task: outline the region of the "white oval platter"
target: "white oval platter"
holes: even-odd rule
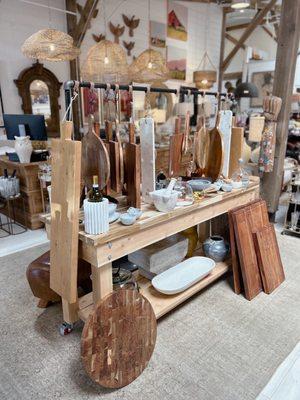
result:
[[[171,295],[179,293],[187,289],[193,285],[207,276],[212,271],[215,266],[215,262],[211,259],[206,257],[196,256],[197,257],[192,257],[182,262],[171,268],[156,276],[152,280],[152,284],[155,289],[160,292],[166,294]]]

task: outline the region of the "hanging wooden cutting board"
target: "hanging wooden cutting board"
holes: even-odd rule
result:
[[[238,160],[242,157],[243,153],[244,133],[244,128],[237,127],[233,127],[232,130],[231,142],[230,149],[230,154],[229,171],[228,176],[231,177],[233,173],[237,170],[239,165]]]
[[[135,144],[134,124],[129,122],[129,143],[126,143],[125,149],[126,155],[126,178],[127,200],[127,204],[133,207],[140,208],[141,206],[141,196],[140,192],[141,176],[141,156],[140,145]]]
[[[96,304],[94,310],[90,315],[83,329],[81,341],[81,355],[84,366],[87,372],[93,381],[105,387],[112,388],[120,388],[125,386],[132,382],[141,374],[148,364],[153,352],[156,342],[157,326],[156,317],[149,301],[135,290],[126,290],[122,289],[113,292]]]
[[[109,179],[110,174],[110,170],[109,155],[106,147],[100,137],[96,135],[93,126],[94,122],[93,120],[93,116],[89,116],[89,129],[87,134],[83,137],[82,142],[82,179],[86,186],[91,187],[92,183],[92,179],[94,175],[98,175],[99,184],[99,188],[102,189],[105,187]]]
[[[145,203],[152,204],[152,200],[149,193],[155,190],[155,184],[156,180],[155,171],[155,140],[154,121],[152,117],[147,117],[140,120],[140,135],[141,157],[141,168],[142,190],[142,198]]]
[[[218,179],[222,171],[223,166],[224,150],[224,146],[223,141],[222,134],[218,128],[219,127],[215,127],[209,131],[209,141],[207,157],[206,169],[205,173],[207,178],[211,178],[213,182]]]
[[[118,142],[113,140],[113,127],[112,122],[106,121],[105,125],[106,127],[107,148],[109,153],[110,167],[110,185],[111,189],[118,193],[121,191],[120,172],[120,155],[119,146]]]
[[[170,140],[169,161],[169,176],[178,176],[180,172],[181,163],[182,157],[182,147],[184,136],[184,134],[180,133],[181,125],[181,120],[180,118],[176,118],[175,123],[175,131],[174,135],[170,136]]]
[[[229,174],[230,154],[231,147],[232,127],[232,111],[228,110],[223,110],[219,112],[219,129],[222,134],[223,141],[224,147],[224,158],[222,171],[222,175],[227,178]]]
[[[73,123],[68,121],[61,123],[61,135],[60,139],[52,139],[52,147],[51,151],[52,157],[52,180],[51,203],[51,237],[50,260],[50,287],[64,299],[70,303],[75,303],[77,300],[77,275],[78,253],[78,234],[79,226],[78,222],[79,214],[80,192],[81,160],[81,142],[71,140],[71,135],[73,128]]]
[[[195,168],[195,175],[200,176],[205,175],[205,171],[207,160],[208,149],[209,143],[209,134],[206,128],[205,123],[204,117],[200,122],[198,129],[194,134],[194,149],[193,153]]]
[[[237,211],[232,214],[235,234],[243,279],[245,294],[246,299],[251,300],[259,294],[262,290],[262,284],[259,270],[257,260],[255,248],[254,246],[252,229],[247,216],[247,212],[244,208]]]
[[[258,230],[254,233],[254,239],[255,247],[257,252],[258,262],[260,270],[263,283],[264,291],[268,294],[272,293],[285,279],[285,276],[279,250],[275,232],[273,224],[268,225]]]

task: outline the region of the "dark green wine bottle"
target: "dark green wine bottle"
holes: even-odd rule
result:
[[[103,197],[99,189],[98,180],[98,176],[94,175],[96,176],[93,176],[93,184],[92,188],[88,193],[88,201],[93,202],[101,202],[103,199]]]

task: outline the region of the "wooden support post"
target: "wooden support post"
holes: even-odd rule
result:
[[[220,56],[219,67],[218,86],[218,91],[219,93],[222,92],[222,87],[224,72],[223,64],[225,47],[225,43],[226,25],[226,16],[227,14],[225,10],[223,9],[222,25],[221,36]]]
[[[275,213],[278,207],[283,175],[284,160],[286,149],[288,133],[288,126],[291,108],[291,97],[293,88],[299,43],[300,35],[300,2],[292,0],[283,0],[279,32],[274,81],[273,94],[282,98],[282,108],[278,120],[276,134],[276,142],[274,166],[272,173],[264,173],[262,184],[262,194],[267,203],[269,213]]]
[[[259,24],[260,25],[264,18],[267,14],[274,6],[275,5],[277,0],[270,0],[268,4],[261,10],[259,11],[248,26],[243,33],[241,37],[236,45],[228,55],[224,61],[222,67],[223,70],[225,71],[229,65],[233,58],[245,42],[250,36],[256,28]]]
[[[74,41],[74,45],[79,48],[90,25],[91,19],[95,17],[97,13],[96,8],[99,0],[86,0],[85,4],[82,8],[80,14],[81,14],[78,24],[77,21],[77,17],[71,14],[67,14],[67,27],[68,33],[72,36]],[[82,139],[79,131],[80,125],[79,100],[73,103],[73,111],[74,135],[75,139]],[[80,76],[79,65],[79,59],[77,59],[70,61],[70,80],[79,80]],[[76,13],[78,8],[76,0],[66,0],[66,9]]]
[[[101,300],[107,295],[112,292],[113,288],[112,281],[112,263],[108,263],[108,264],[98,267],[93,265],[91,266],[92,270],[92,274],[93,296],[93,301],[95,305],[99,300]]]
[[[80,126],[79,109],[78,100],[73,105],[72,109],[74,128],[74,136],[76,140],[81,139],[79,131]],[[68,34],[74,38],[74,33],[76,28],[77,22],[77,17],[71,14],[67,14],[67,28]],[[70,68],[70,80],[78,80],[79,75],[78,73],[77,66],[79,61],[76,58],[75,60],[71,60],[69,64]],[[76,13],[77,8],[76,7],[76,0],[66,0],[66,10]],[[75,42],[74,43],[76,46]]]

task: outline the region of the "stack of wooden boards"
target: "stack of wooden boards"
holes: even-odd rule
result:
[[[256,200],[243,206],[235,208],[229,211],[230,242],[231,246],[233,275],[234,279],[234,287],[235,293],[240,294],[244,288],[245,297],[250,300],[257,296],[262,290],[268,294],[272,293],[285,279],[284,273],[274,228],[269,222],[266,204],[264,200]]]

